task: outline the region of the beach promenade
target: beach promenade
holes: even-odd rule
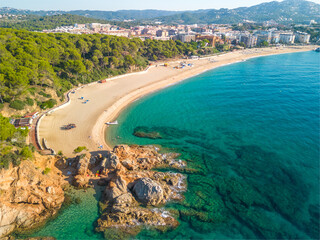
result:
[[[73,150],[79,146],[85,146],[92,152],[100,151],[99,145],[102,145],[102,150],[111,149],[105,141],[104,132],[105,134],[106,122],[115,120],[118,114],[130,103],[140,97],[208,70],[231,63],[243,61],[250,58],[269,55],[311,50],[315,48],[314,46],[306,46],[302,47],[290,47],[255,49],[250,49],[227,53],[217,56],[205,58],[198,60],[182,60],[169,63],[169,67],[159,66],[152,66],[146,71],[121,76],[109,79],[104,83],[95,83],[84,86],[69,94],[71,102],[43,117],[38,127],[38,135],[41,143],[46,139],[46,144],[56,152],[62,151],[65,156],[70,157],[74,156]],[[188,66],[182,69],[173,69],[183,61],[194,64],[192,68]],[[62,127],[68,124],[76,124],[76,128],[68,130],[63,130]]]

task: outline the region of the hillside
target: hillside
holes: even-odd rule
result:
[[[122,21],[128,19],[133,19],[137,20],[148,19],[165,16],[176,14],[181,12],[175,11],[153,10],[129,10],[109,11],[87,10],[60,11],[38,11],[26,10],[4,7],[0,9],[0,14],[4,14],[27,15],[50,16],[54,15],[69,14],[83,16],[92,18],[96,18],[106,20],[111,20]]]
[[[110,21],[92,18],[77,15],[67,14],[63,14],[61,15],[44,16],[30,15],[22,16],[18,18],[4,18],[0,19],[0,27],[4,28],[23,29],[31,31],[41,31],[45,29],[53,29],[57,27],[74,25],[76,23],[80,24],[91,23],[97,23],[95,22],[103,23],[107,23],[121,27],[127,28],[136,25],[140,22],[128,22]]]
[[[207,23],[217,23],[215,24],[223,23],[237,23],[247,21],[263,22],[264,21],[273,20],[280,23],[309,23],[310,20],[320,21],[320,5],[313,2],[301,0],[284,0],[286,1],[279,2],[275,1],[261,4],[250,7],[245,7],[233,9],[206,10],[191,12],[187,12],[154,19],[166,23],[178,23],[182,24]]]
[[[98,21],[102,23],[109,23],[109,22],[86,17],[68,14],[63,15],[45,16],[44,17],[33,15],[28,15],[24,17],[17,19],[0,19],[0,27],[6,28],[23,29],[33,31],[40,31],[44,29],[52,29],[61,26],[68,26],[73,25],[76,23],[93,23]]]
[[[244,7],[233,9],[229,9],[223,8],[218,10],[214,9],[208,9],[193,11],[174,11],[152,10],[131,10],[109,11],[76,10],[72,11],[40,11],[22,10],[11,8],[0,8],[0,14],[30,15],[49,16],[60,14],[70,14],[106,20],[113,20],[122,21],[128,19],[145,20],[149,20],[148,22],[160,21],[164,23],[176,24],[213,23],[235,23],[247,21],[264,22],[262,21],[274,20],[280,23],[309,23],[310,20],[320,21],[320,5],[313,2],[302,0],[285,0],[281,2],[276,1],[264,3],[250,7]]]

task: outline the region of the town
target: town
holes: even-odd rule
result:
[[[111,24],[91,23],[87,24],[75,24],[72,26],[64,26],[42,31],[46,33],[62,33],[85,34],[93,34],[97,33],[102,34],[119,36],[131,38],[137,37],[143,40],[149,39],[154,40],[179,40],[184,43],[189,42],[195,42],[206,39],[208,40],[208,46],[212,47],[216,47],[217,44],[225,44],[231,46],[245,47],[250,48],[258,46],[266,46],[270,44],[284,44],[288,45],[295,44],[308,44],[310,41],[310,34],[304,32],[296,31],[280,30],[271,23],[266,23],[266,25],[270,24],[272,26],[264,30],[253,30],[247,31],[235,30],[231,25],[223,24],[216,24],[206,25],[200,24],[171,26],[158,24],[156,25],[136,26],[129,29],[122,28]],[[238,27],[241,27],[243,24],[239,22]],[[314,25],[314,22],[309,23]]]

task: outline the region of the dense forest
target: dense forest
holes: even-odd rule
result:
[[[138,22],[129,22],[109,21],[91,18],[86,17],[82,16],[67,14],[62,15],[44,16],[39,16],[31,15],[15,17],[8,18],[4,18],[0,19],[0,28],[4,28],[23,29],[31,31],[41,31],[45,29],[53,29],[57,27],[64,26],[68,26],[76,24],[95,23],[97,22],[102,23],[107,23],[112,25],[116,25],[120,27],[127,28],[141,24]]]
[[[106,77],[143,69],[152,61],[160,59],[174,58],[180,56],[192,55],[196,53],[203,54],[211,53],[218,50],[205,47],[205,42],[195,43],[183,43],[179,41],[169,41],[149,40],[143,41],[137,38],[130,39],[126,38],[99,34],[83,35],[76,35],[63,33],[59,34],[50,34],[31,32],[23,30],[1,29],[0,35],[0,108],[6,102],[10,103],[10,107],[19,110],[23,109],[27,105],[33,106],[34,102],[43,109],[50,108],[57,103],[46,91],[48,88],[54,91],[58,97],[63,97],[63,93],[72,88],[81,84],[92,82]],[[38,100],[43,97],[48,99],[40,101]]]

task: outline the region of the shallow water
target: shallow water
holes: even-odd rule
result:
[[[282,238],[317,239],[319,235],[319,62],[319,54],[314,52],[305,52],[257,58],[210,71],[136,101],[118,117],[119,126],[111,126],[106,139],[114,144],[157,144],[181,153],[183,158],[189,160],[189,166],[200,172],[188,174],[188,190],[185,195],[186,199],[181,203],[172,203],[166,207],[180,210],[180,227],[174,231],[165,233],[144,231],[137,237],[141,239],[156,238],[200,239],[219,238],[247,239],[258,238],[278,239]],[[152,133],[156,139],[135,137],[134,132]]]
[[[58,240],[69,240],[88,239],[97,240],[104,239],[102,235],[95,232],[94,230],[95,226],[95,222],[99,216],[99,211],[98,202],[101,196],[101,192],[103,188],[98,186],[96,189],[88,188],[86,191],[82,190],[72,190],[69,194],[72,199],[78,199],[82,200],[77,204],[75,203],[66,208],[62,210],[58,216],[54,219],[50,221],[41,229],[27,236],[18,236],[23,238],[26,237],[39,237],[50,236],[54,237]]]
[[[319,235],[319,82],[320,54],[313,52],[306,52],[257,58],[212,70],[136,101],[118,117],[119,125],[110,127],[106,139],[114,144],[158,144],[172,151],[181,152],[181,158],[188,160],[188,166],[197,172],[187,173],[188,187],[184,201],[179,203],[169,203],[166,208],[179,210],[180,226],[173,231],[162,233],[146,229],[138,235],[137,239],[263,239],[317,239]],[[32,236],[53,236],[59,239],[102,239],[102,235],[93,232],[95,221],[98,217],[98,201],[100,194],[91,189],[90,192],[76,191],[83,200],[80,205],[73,205],[62,212],[58,217]],[[140,138],[133,135],[135,131],[156,133],[157,139]]]

